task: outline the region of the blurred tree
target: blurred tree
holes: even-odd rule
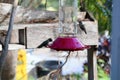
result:
[[[51,10],[55,11],[58,10],[59,6],[59,0],[19,0],[19,5],[20,5],[29,9],[33,9],[46,10]]]
[[[105,30],[107,30],[111,31],[111,18],[112,4],[112,0],[79,0],[78,4],[80,9],[82,10],[86,10],[89,11],[93,14],[96,19],[97,21],[98,19],[99,32],[101,33]]]
[[[96,19],[97,21],[98,19],[99,32],[101,33],[105,31],[106,30],[112,31],[111,30],[111,18],[112,4],[112,0],[78,0],[78,6],[81,12],[82,11],[87,11],[93,14]],[[25,0],[19,0],[20,3],[19,4],[25,7],[30,8],[38,9],[47,10],[54,10],[54,11],[58,10],[59,6],[59,0]],[[45,4],[46,4],[46,8],[45,9]],[[68,1],[71,2],[70,0]],[[47,5],[46,2],[46,1],[47,1]]]
[[[38,7],[41,3],[43,0],[19,0],[19,5],[20,5],[26,8],[30,9],[34,9]]]

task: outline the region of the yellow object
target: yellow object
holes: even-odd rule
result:
[[[27,59],[26,55],[26,51],[24,49],[20,49],[19,51],[18,49],[18,56],[17,61],[16,74],[16,80],[27,80],[27,61],[26,57]]]

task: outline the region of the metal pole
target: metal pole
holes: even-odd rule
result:
[[[111,62],[112,60],[111,67],[111,80],[120,80],[120,1],[118,0],[113,0],[113,4],[112,17],[112,35],[111,33],[112,37],[112,41],[111,39],[112,42],[111,51]]]

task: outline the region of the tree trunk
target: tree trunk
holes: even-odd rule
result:
[[[7,35],[5,39],[5,41],[2,45],[2,52],[0,57],[0,80],[4,80],[1,78],[2,77],[2,73],[3,67],[4,66],[6,57],[8,53],[8,45],[10,40],[11,34],[13,28],[13,24],[15,13],[16,7],[17,9],[18,0],[14,0],[14,3],[12,7],[11,18],[10,16],[9,27],[7,33]]]
[[[3,67],[1,80],[15,80],[16,69],[15,71],[17,63],[17,50],[9,50],[7,56],[6,55],[5,65]],[[0,53],[1,55],[1,51]]]

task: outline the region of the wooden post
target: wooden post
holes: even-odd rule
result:
[[[95,46],[91,46],[90,50],[89,48],[88,51],[88,58],[87,56],[88,60],[88,80],[98,80],[97,77],[97,66],[96,62],[97,62],[96,58],[96,54],[95,51],[96,53],[95,49],[96,47]]]
[[[97,72],[97,56],[96,56],[96,49],[95,49],[95,51],[93,52],[93,71],[94,71],[94,80],[98,80],[98,74],[97,73],[99,73]],[[96,48],[96,47],[95,47]]]

